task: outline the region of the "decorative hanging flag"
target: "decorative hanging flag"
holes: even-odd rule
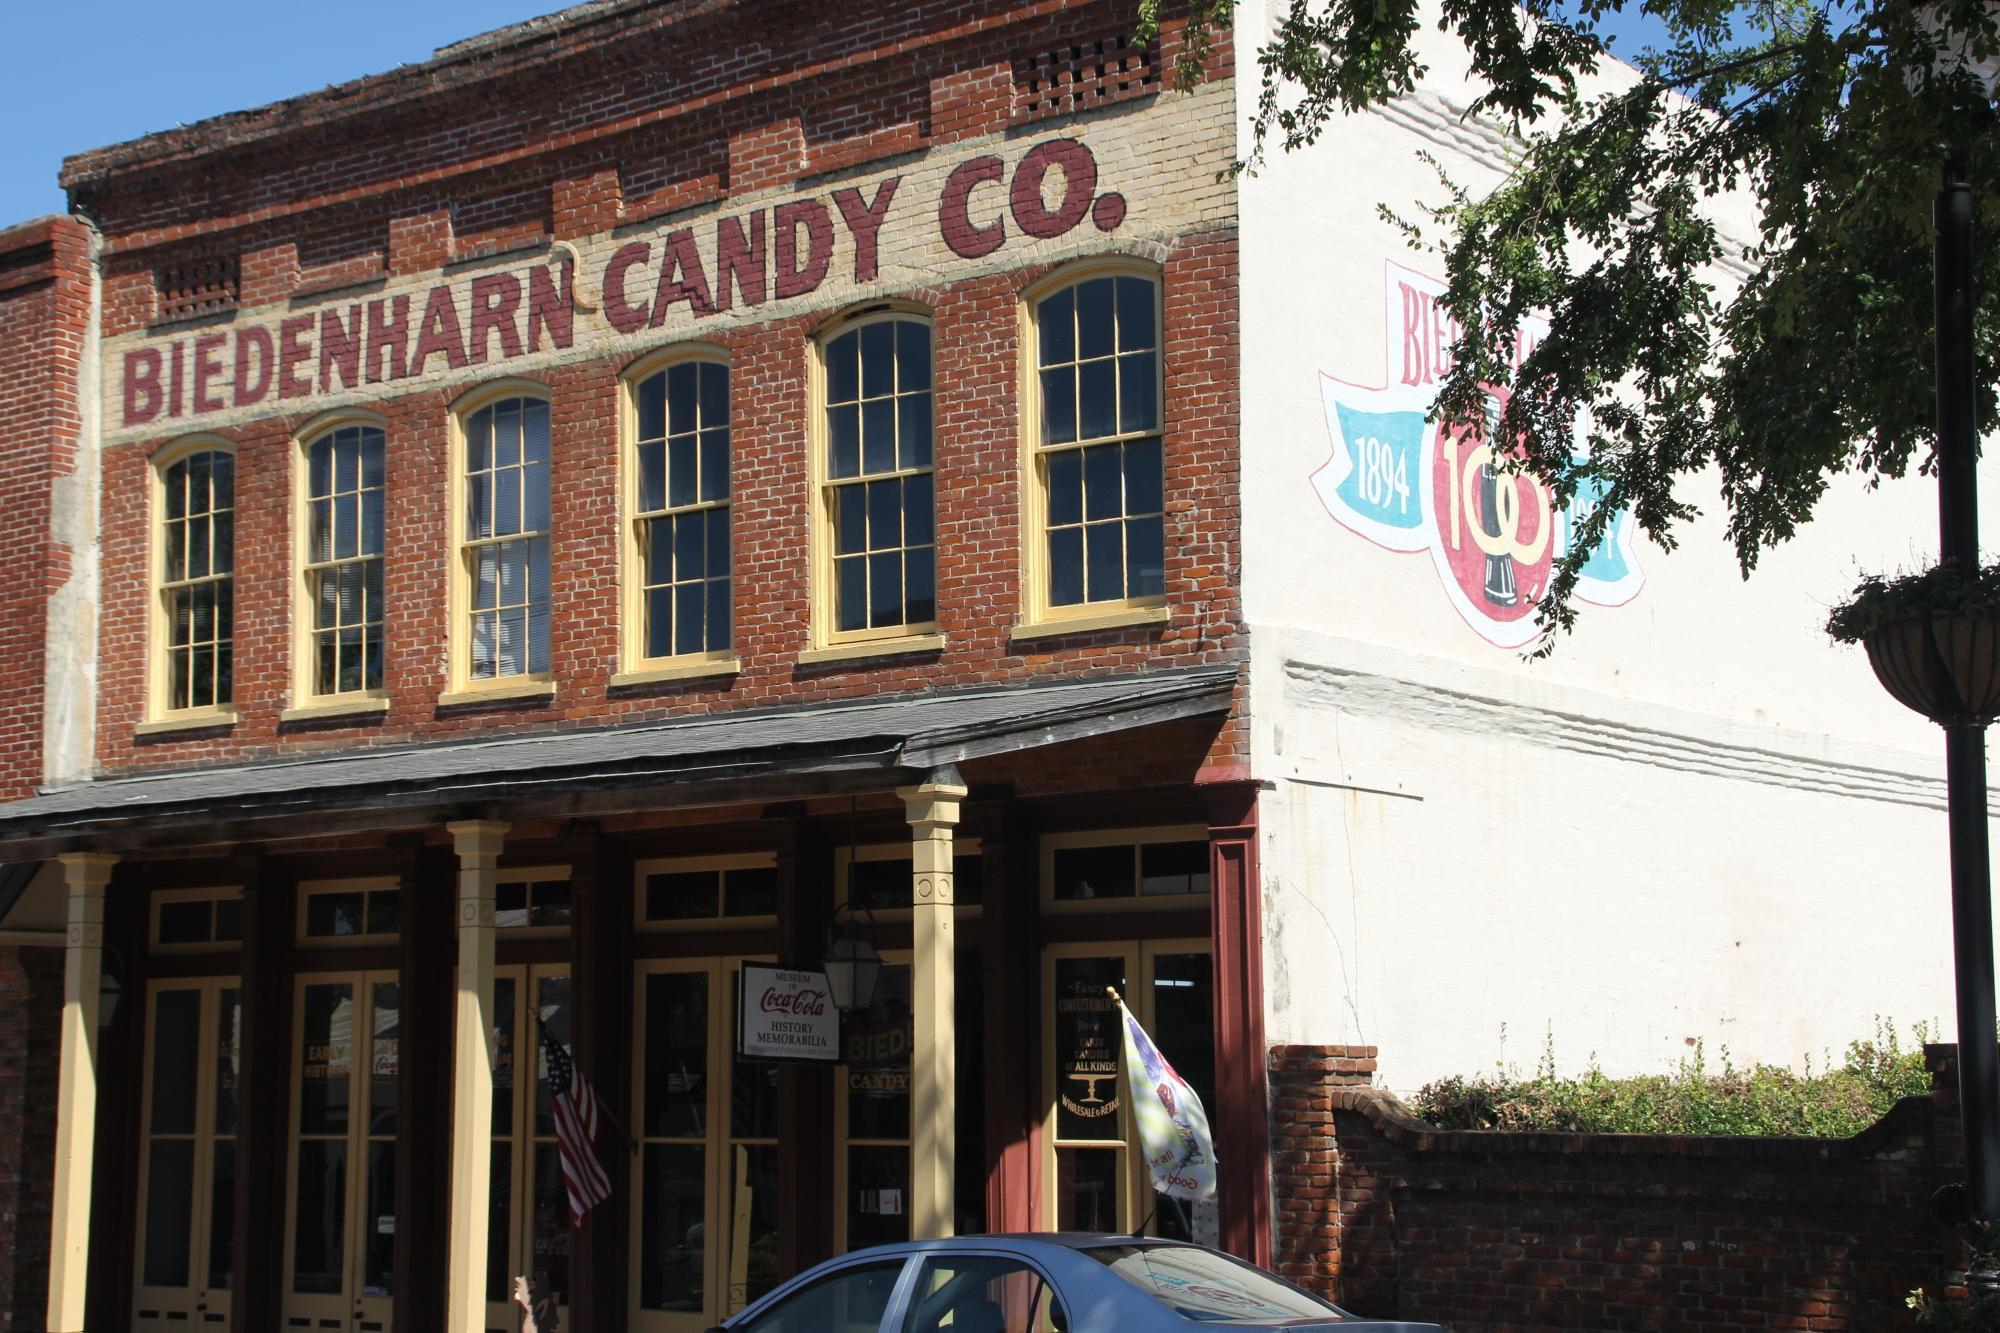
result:
[[[1194,1201],[1211,1199],[1216,1191],[1216,1169],[1212,1140],[1206,1114],[1196,1093],[1172,1068],[1115,990],[1106,988],[1118,1007],[1124,1030],[1124,1052],[1133,1114],[1154,1191],[1173,1198]]]
[[[595,1144],[599,1114],[598,1100],[562,1042],[549,1031],[537,1012],[536,1020],[541,1032],[560,1163],[565,1180],[573,1223],[580,1224],[589,1209],[610,1196],[611,1186],[596,1153]]]

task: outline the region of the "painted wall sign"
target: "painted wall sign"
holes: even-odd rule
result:
[[[825,976],[822,972],[785,969],[745,963],[742,968],[739,1000],[738,1053],[748,1059],[836,1063],[840,1055],[839,1013],[831,1003]]]
[[[104,400],[114,436],[156,436],[280,412],[291,414],[435,384],[470,383],[568,360],[636,352],[681,334],[897,292],[1093,248],[1110,236],[1128,244],[1234,222],[1234,194],[1190,158],[1211,135],[1218,162],[1230,151],[1228,97],[1206,91],[1172,102],[1173,111],[1109,118],[1044,139],[942,146],[898,170],[815,189],[768,191],[559,244],[541,255],[502,258],[386,282],[374,289],[240,311],[224,321],[119,336],[106,342]],[[1160,114],[1175,116],[1175,131],[1160,130]]]
[[[1327,511],[1340,524],[1388,550],[1429,553],[1450,601],[1476,633],[1497,646],[1517,649],[1539,636],[1535,606],[1547,588],[1554,558],[1569,549],[1571,533],[1603,491],[1580,495],[1571,509],[1556,510],[1547,487],[1527,476],[1510,476],[1496,466],[1501,456],[1490,436],[1509,397],[1505,388],[1489,389],[1487,422],[1466,428],[1426,421],[1459,331],[1437,304],[1445,286],[1412,271],[1389,263],[1384,322],[1390,382],[1379,388],[1321,375],[1321,393],[1333,452],[1310,480]],[[1615,607],[1631,600],[1643,586],[1630,514],[1621,512],[1584,567],[1577,594],[1585,602]],[[1546,332],[1546,325],[1531,321],[1521,331],[1517,363]]]

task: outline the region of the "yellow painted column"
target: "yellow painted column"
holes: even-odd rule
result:
[[[104,893],[117,857],[110,854],[74,853],[60,855],[68,891],[64,1002],[61,1020],[57,1128],[47,1322],[50,1333],[81,1333],[84,1328],[97,1103],[97,1053],[104,940]]]
[[[449,1333],[484,1333],[486,1326],[486,1278],[491,1180],[493,995],[495,966],[494,901],[497,863],[509,825],[493,821],[462,821],[448,824],[460,863],[457,903],[457,959],[447,1300]]]
[[[913,882],[913,942],[912,999],[914,1042],[911,1063],[911,1196],[908,1209],[912,1239],[949,1238],[955,1231],[955,1079],[956,1072],[953,832],[966,791],[954,768],[934,770],[923,784],[898,790],[911,827]]]

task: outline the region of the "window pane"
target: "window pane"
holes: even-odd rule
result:
[[[385,432],[374,428],[364,428],[362,435],[361,468],[361,483],[364,488],[379,488],[385,484]]]
[[[730,374],[725,366],[710,361],[699,364],[700,425],[705,429],[725,427],[729,420],[728,386]]]
[[[835,489],[836,520],[835,529],[835,551],[841,554],[858,553],[867,550],[867,491],[864,485],[846,485]]]
[[[731,1059],[730,1136],[738,1138],[775,1138],[778,1133],[778,1066],[774,1064]]]
[[[698,495],[696,469],[696,438],[690,434],[671,438],[667,443],[668,465],[668,505],[676,507],[694,503]]]
[[[719,651],[729,648],[731,641],[732,609],[730,584],[726,578],[711,580],[708,586],[707,609],[708,617],[706,643],[708,651]]]
[[[777,887],[775,867],[751,867],[728,870],[724,875],[726,911],[731,916],[773,915],[776,910]]]
[[[865,628],[868,624],[867,607],[867,557],[857,555],[836,561],[836,616],[838,628],[844,630]]]
[[[706,528],[706,548],[705,569],[710,578],[726,577],[731,567],[730,528],[730,517],[728,508],[719,508],[707,511]]]
[[[1133,515],[1157,514],[1163,511],[1163,463],[1161,442],[1157,439],[1130,442],[1124,446],[1123,467],[1125,490],[1124,512]]]
[[[391,1139],[366,1144],[366,1198],[363,1294],[374,1296],[392,1295],[394,1270],[396,1142]]]
[[[1142,844],[1140,848],[1140,894],[1145,895],[1204,893],[1209,892],[1209,846],[1201,841]]]
[[[468,478],[467,501],[467,537],[473,539],[494,536],[491,477],[486,474],[474,474]]]
[[[527,531],[546,532],[550,525],[549,469],[545,464],[539,464],[525,470],[523,483],[526,495],[525,510],[525,527]]]
[[[525,461],[531,464],[546,464],[550,456],[550,404],[540,400],[526,400],[523,415],[524,455]]]
[[[674,521],[670,516],[649,520],[646,531],[646,582],[652,585],[668,583],[673,579],[672,544],[674,532]]]
[[[161,945],[204,943],[211,941],[213,904],[205,899],[199,901],[161,902],[158,914],[158,941]],[[169,997],[183,992],[162,992],[162,1006]]]
[[[870,606],[870,627],[891,626],[905,622],[902,600],[902,562],[899,552],[892,551],[869,556]]]
[[[895,323],[884,321],[866,325],[861,330],[861,391],[864,398],[883,397],[894,392],[894,369]]]
[[[931,366],[931,332],[929,326],[915,319],[896,322],[898,370],[898,391],[906,394],[927,390],[932,387]]]
[[[1061,444],[1077,440],[1076,387],[1074,367],[1066,366],[1041,372],[1043,432],[1042,439],[1044,444]]]
[[[676,586],[676,621],[675,650],[677,654],[697,653],[703,651],[703,628],[706,593],[705,585],[698,583],[687,583]]]
[[[640,445],[637,451],[639,467],[637,507],[641,513],[656,511],[665,505],[665,443],[653,443]]]
[[[199,1019],[202,996],[199,991],[178,989],[158,991],[155,1000],[155,1048],[149,1131],[156,1134],[192,1134],[195,1129],[195,1104],[199,1080],[197,1071]],[[192,904],[207,909],[206,903]],[[202,938],[208,934],[205,923]]]
[[[361,553],[369,555],[380,555],[384,549],[384,498],[381,490],[370,490],[362,495],[362,518]],[[233,542],[229,534],[232,526],[225,518],[218,526],[218,557],[225,565],[231,562]]]
[[[651,588],[646,594],[646,652],[649,657],[671,656],[673,639],[673,588],[668,585]]]
[[[718,501],[726,498],[729,492],[729,432],[725,429],[705,430],[700,437],[700,498],[704,501]]]
[[[665,435],[665,411],[666,379],[664,374],[656,374],[642,381],[636,391],[637,435],[638,440],[657,440]]]
[[[305,986],[303,1000],[303,1059],[301,1068],[299,1133],[308,1135],[345,1133],[348,1125],[348,1098],[355,1016],[351,986],[344,983],[321,983]]]
[[[241,902],[236,899],[224,898],[215,903],[215,929],[214,938],[218,941],[241,941]],[[231,999],[225,999],[225,1019],[230,1013],[228,1006],[235,1002]],[[235,992],[226,990],[225,997],[233,996]],[[224,1041],[234,1040],[225,1032]]]
[[[529,924],[536,926],[559,926],[571,924],[572,892],[568,881],[539,881],[534,884]]]
[[[528,923],[528,885],[524,882],[512,882],[495,885],[495,928],[502,929],[525,927]]]
[[[928,393],[910,395],[899,400],[900,426],[900,467],[909,468],[930,466],[933,457],[932,440],[932,400]]]
[[[682,515],[675,520],[675,580],[680,581],[700,579],[706,577],[706,515],[702,510]]]
[[[850,1139],[906,1140],[911,1132],[909,1086],[913,1023],[911,970],[908,964],[884,964],[867,1008],[852,1012],[843,1020],[842,1035]],[[901,888],[900,901],[907,905],[910,885],[908,861],[886,863]],[[902,1163],[895,1168],[898,1179],[879,1183],[899,1186],[901,1173],[907,1169],[907,1151],[898,1148]],[[857,869],[884,863],[860,862]],[[849,1246],[861,1244],[850,1232]],[[853,1190],[861,1187],[850,1181],[850,1209]]]
[[[208,1286],[225,1291],[231,1289],[234,1274],[233,1253],[235,1185],[234,1140],[222,1139],[214,1143],[210,1193]]]
[[[1056,1157],[1057,1230],[1112,1232],[1118,1230],[1119,1165],[1123,1154],[1113,1148],[1057,1148]]]
[[[712,918],[719,914],[718,872],[710,870],[650,874],[646,881],[646,918],[654,921]]]
[[[858,359],[859,343],[857,332],[849,332],[828,343],[825,355],[828,402],[833,403],[853,402],[859,395]]]
[[[860,436],[859,409],[852,405],[830,407],[828,411],[829,446],[829,476],[836,479],[856,476],[860,469]]]
[[[1078,283],[1076,287],[1079,359],[1106,357],[1113,353],[1113,281],[1107,277]]]
[[[909,1237],[909,1147],[902,1145],[854,1145],[848,1147],[847,1242],[850,1249],[907,1241]],[[848,1324],[813,1325],[813,1327],[855,1327]]]
[[[1121,277],[1116,280],[1117,290],[1118,348],[1121,352],[1154,348],[1156,341],[1156,312],[1154,284],[1146,279],[1131,277]]]
[[[1083,601],[1083,531],[1079,528],[1071,527],[1051,531],[1048,535],[1050,599],[1052,605],[1073,605]]]
[[[1122,1143],[1124,1133],[1118,1113],[1121,1096],[1120,1059],[1123,1043],[1116,1004],[1107,997],[1107,988],[1125,989],[1124,961],[1115,957],[1060,958],[1055,961],[1055,1015],[1053,1059],[1058,1093],[1056,1132],[1058,1140]]]
[[[774,1145],[737,1145],[732,1154],[732,1181],[731,1216],[743,1220],[745,1253],[741,1263],[731,1265],[726,1309],[733,1312],[766,1294],[778,1284],[779,1206],[779,1149]],[[768,1081],[775,1082],[776,1066],[755,1066]]]
[[[488,1238],[488,1255],[486,1269],[486,1299],[496,1304],[511,1299],[511,1281],[507,1270],[512,1233],[511,1216],[511,1197],[512,1175],[509,1144],[501,1140],[491,1145]],[[500,1099],[496,1084],[495,1103],[497,1109]]]
[[[705,973],[655,973],[645,977],[644,1079],[642,1133],[650,1137],[702,1137],[706,1134],[707,1116],[708,1000]]]
[[[906,477],[902,482],[903,504],[903,543],[912,546],[929,546],[934,541],[933,474],[925,473]]]
[[[323,497],[330,494],[332,489],[333,436],[321,436],[308,449],[309,495],[313,497]]]
[[[224,511],[213,518],[213,540],[212,571],[217,574],[227,574],[233,572],[233,511]]]
[[[1133,597],[1162,595],[1164,590],[1163,521],[1159,516],[1129,520],[1126,524],[1127,595]]]
[[[1079,387],[1079,437],[1087,440],[1116,434],[1117,419],[1115,399],[1115,361],[1085,362],[1078,367]]]
[[[862,405],[862,471],[870,473],[894,470],[896,466],[896,451],[895,432],[896,412],[894,399],[883,398],[864,401]]]
[[[306,934],[310,936],[339,937],[363,933],[365,895],[358,892],[323,892],[307,895]]]
[[[1153,352],[1144,352],[1119,359],[1119,391],[1120,403],[1119,430],[1126,433],[1158,429],[1158,389]]]
[[[897,547],[902,544],[901,531],[902,487],[900,482],[892,480],[867,484],[869,540],[868,549],[877,551]]]
[[[1085,520],[1099,520],[1119,517],[1123,511],[1121,479],[1121,449],[1118,445],[1095,446],[1083,450],[1084,516]]]
[[[1128,898],[1134,895],[1134,851],[1129,843],[1101,847],[1057,848],[1053,854],[1053,895],[1058,901],[1110,898]]]
[[[183,1287],[188,1285],[194,1174],[194,1141],[187,1139],[155,1140],[150,1144],[147,1185],[146,1234],[143,1281],[148,1286]]]
[[[344,1289],[344,1239],[346,1216],[347,1143],[343,1140],[303,1140],[297,1144],[298,1166],[295,1207],[294,1292],[314,1294],[338,1294]]]
[[[492,465],[491,438],[493,429],[494,409],[488,406],[471,416],[466,428],[467,472],[478,472],[488,470]]]
[[[492,1102],[492,1132],[497,1137],[507,1137],[513,1133],[513,1090],[518,1072],[519,1047],[516,1030],[516,980],[503,975],[494,980],[494,1030],[495,1034],[494,1091]]]
[[[549,1141],[536,1144],[533,1155],[533,1189],[529,1239],[530,1261],[536,1270],[544,1274],[550,1289],[564,1294],[565,1301],[571,1289],[570,1260],[571,1227],[567,1192],[555,1142]]]
[[[1038,337],[1040,345],[1040,364],[1045,367],[1075,360],[1075,288],[1067,288],[1042,301],[1038,313]]]
[[[516,468],[494,473],[493,488],[493,530],[495,535],[506,535],[523,531],[522,484],[522,472]]]
[[[393,935],[400,931],[401,891],[394,889],[382,889],[369,892],[366,896],[366,911],[367,933]],[[377,987],[378,1003],[384,992],[384,988]]]
[[[912,623],[924,623],[936,619],[935,588],[935,551],[930,546],[910,549],[906,555],[906,602],[908,619]]]

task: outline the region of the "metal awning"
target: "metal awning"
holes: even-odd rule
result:
[[[681,784],[739,783],[750,778],[868,777],[876,782],[909,772],[1228,710],[1237,669],[1224,667],[711,714],[643,725],[383,747],[238,765],[162,772],[83,783],[0,805],[0,844],[17,856],[96,835],[152,828],[169,833],[158,841],[191,841],[188,821],[269,820],[319,812],[382,813]]]

